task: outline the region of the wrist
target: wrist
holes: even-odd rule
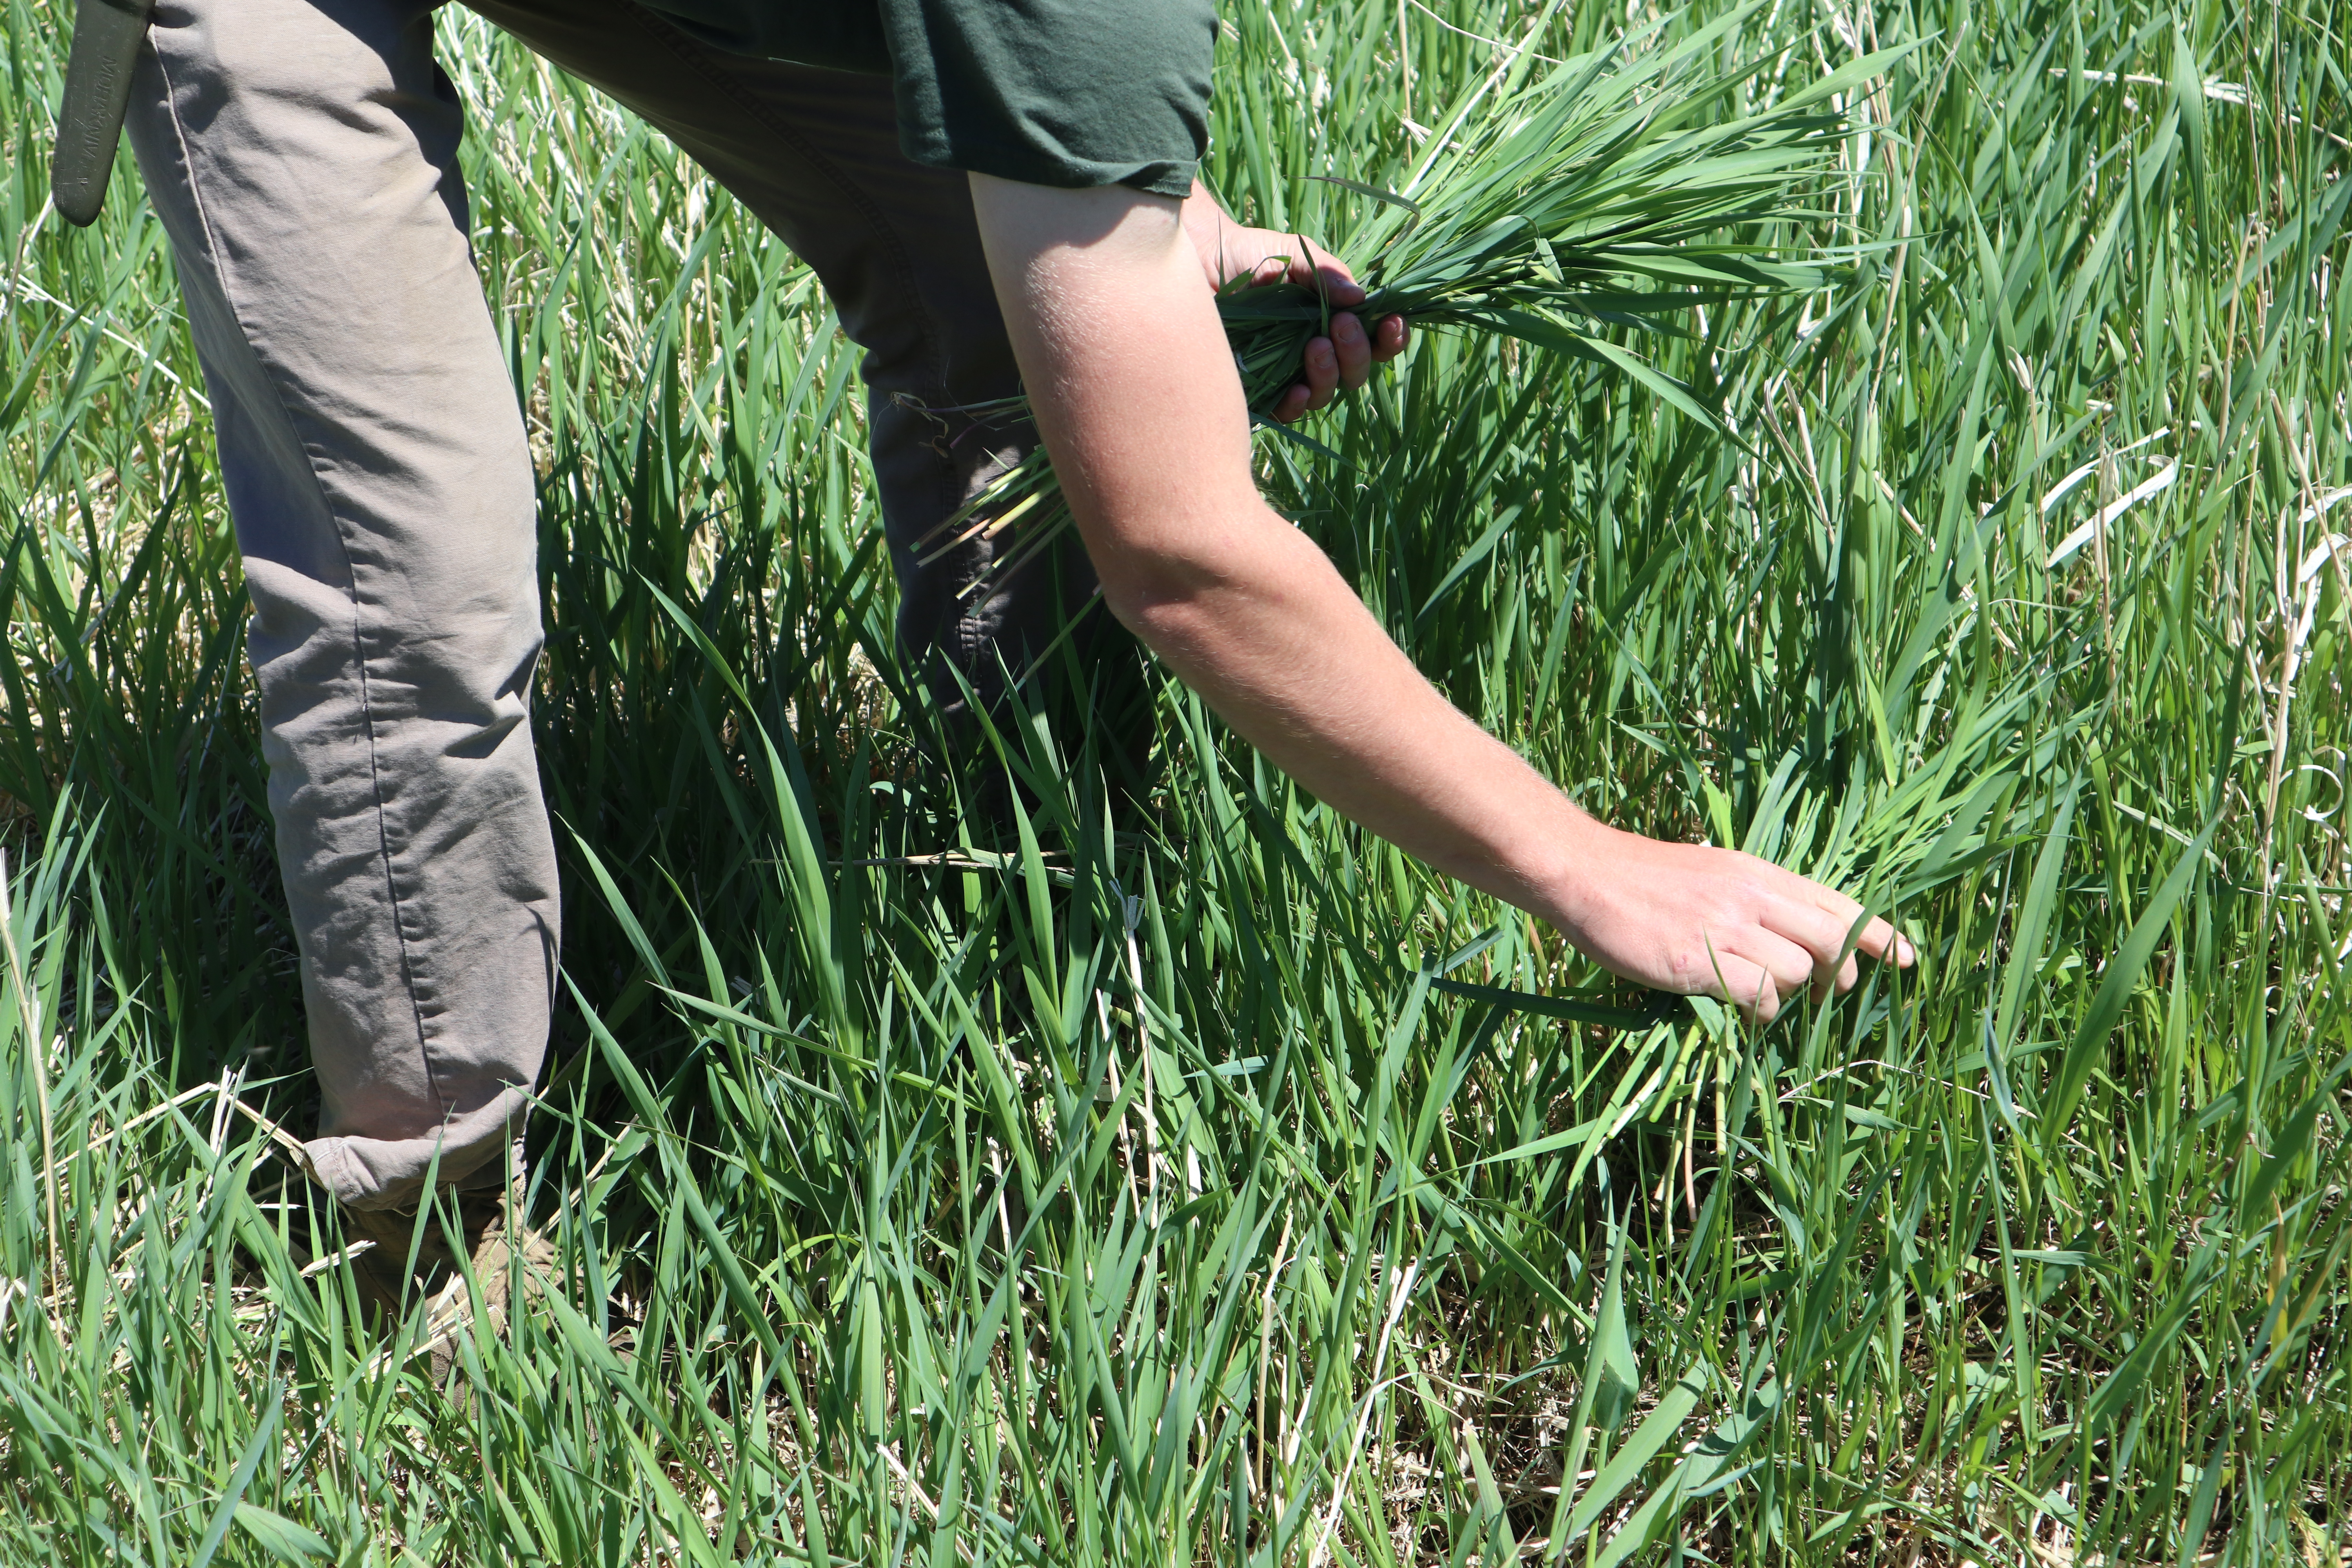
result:
[[[1623,834],[1587,814],[1563,795],[1558,819],[1543,836],[1544,847],[1528,878],[1533,897],[1529,911],[1550,924],[1580,948],[1595,921],[1599,889],[1608,867],[1619,858]]]

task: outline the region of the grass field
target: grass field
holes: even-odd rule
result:
[[[567,1000],[535,1142],[534,1206],[563,1260],[559,1302],[463,1351],[446,1387],[357,1332],[336,1269],[302,1273],[310,1215],[248,1106],[304,1131],[311,1095],[241,644],[244,598],[166,248],[126,156],[100,226],[70,232],[45,205],[64,5],[0,0],[0,1562],[242,1563],[2311,1563],[2337,1561],[2352,1518],[2352,1399],[2339,1339],[2352,1299],[2347,778],[2352,433],[2345,5],[1759,5],[1719,51],[1757,103],[1877,47],[1920,45],[1853,101],[1836,169],[1764,242],[1851,250],[1852,274],[1814,295],[1691,312],[1686,337],[1640,345],[1724,412],[1728,437],[1594,364],[1436,333],[1313,435],[1331,455],[1261,439],[1266,490],[1328,550],[1427,673],[1592,809],[1629,826],[1740,846],[1891,901],[1922,962],[1759,1031],[1713,1007],[1610,1029],[1546,1002],[1601,983],[1555,934],[1397,856],[1289,787],[1171,684],[1157,706],[1164,772],[1150,833],[1108,837],[1079,735],[1013,734],[1041,800],[1034,837],[977,852],[913,767],[850,353],[807,274],[663,142],[455,10],[442,47],[467,99],[478,252],[539,455],[550,637],[537,723],[568,870]],[[1345,243],[1370,203],[1324,175],[1383,185],[1507,40],[1560,58],[1651,14],[1580,5],[1542,24],[1520,0],[1230,0],[1210,174],[1244,216]]]

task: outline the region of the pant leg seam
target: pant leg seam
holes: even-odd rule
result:
[[[388,835],[364,635],[360,617],[360,595],[343,519],[333,506],[313,460],[304,464],[322,510],[331,523],[345,574],[346,594],[352,607],[352,642],[358,679],[360,710],[367,745],[370,789],[377,821],[378,841],[395,939],[401,957],[403,984],[410,1005],[421,1064],[443,1122],[450,1119],[449,1104],[440,1086],[417,997],[415,973]],[[163,110],[179,149],[186,186],[205,248],[205,262],[242,331],[245,321],[220,261],[221,247],[195,168],[167,60],[161,49],[153,50],[163,86]],[[257,350],[253,356],[278,401],[278,411],[308,453],[278,374]]]

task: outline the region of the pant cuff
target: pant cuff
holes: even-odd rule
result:
[[[505,1156],[515,1144],[512,1169],[520,1169],[519,1141],[529,1103],[519,1090],[509,1090],[489,1106],[454,1121],[429,1135],[407,1139],[375,1139],[348,1135],[320,1137],[303,1145],[317,1178],[347,1208],[366,1211],[410,1208],[422,1199],[428,1173],[439,1188],[498,1187],[510,1167]]]

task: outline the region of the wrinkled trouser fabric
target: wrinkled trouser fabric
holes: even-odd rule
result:
[[[324,1111],[311,1162],[339,1199],[362,1209],[413,1204],[426,1178],[494,1180],[544,1058],[561,927],[556,863],[531,743],[529,691],[541,643],[532,472],[520,414],[469,252],[457,100],[433,56],[431,5],[423,0],[160,0],[128,118],[134,150],[172,245],[213,405],[223,475],[254,607],[247,644],[259,690],[271,799]],[[934,675],[950,660],[984,689],[997,655],[1050,643],[1060,603],[1040,572],[961,602],[986,544],[919,569],[911,546],[1034,439],[1024,428],[976,430],[963,409],[1018,390],[961,175],[920,168],[898,155],[887,80],[715,54],[627,0],[477,0],[477,10],[658,125],[817,270],[850,337],[865,348],[875,474],[902,593],[901,639]]]

